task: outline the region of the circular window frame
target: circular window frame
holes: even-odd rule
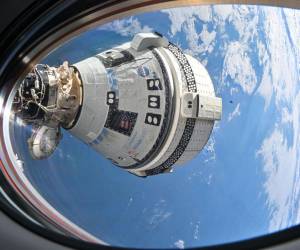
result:
[[[300,1],[286,0],[281,2],[274,0],[180,0],[176,1],[168,0],[129,0],[125,1],[109,0],[100,2],[91,0],[85,1],[38,1],[33,4],[27,9],[5,30],[1,33],[0,66],[0,121],[3,125],[4,110],[8,101],[9,95],[16,84],[29,72],[33,65],[37,64],[45,55],[63,43],[87,30],[105,23],[139,13],[174,7],[180,7],[193,5],[222,4],[243,4],[266,5],[300,9]],[[82,249],[100,249],[104,247],[100,245],[71,238],[52,231],[26,219],[10,205],[7,203],[0,201],[0,209],[20,224],[34,232],[46,238],[66,246]],[[252,248],[265,247],[298,238],[300,234],[300,226],[296,226],[279,232],[259,237],[252,240],[247,240],[235,243],[230,243],[222,245],[206,247],[200,249],[213,249],[217,248],[230,249],[237,247],[243,247]],[[0,160],[1,170],[0,179],[4,190],[22,210],[38,221],[42,213],[24,201],[24,195],[21,190],[17,187],[11,177],[7,172],[3,162]],[[2,132],[0,135],[0,143],[5,152],[5,144]],[[47,219],[41,222],[47,224]],[[48,225],[52,226],[50,220]]]

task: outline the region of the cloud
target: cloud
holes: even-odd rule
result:
[[[214,47],[216,32],[214,31],[209,32],[206,24],[204,24],[200,34],[196,27],[199,20],[206,22],[211,21],[212,17],[212,8],[209,6],[198,6],[191,8],[177,8],[165,10],[161,11],[167,14],[171,22],[171,26],[170,28],[171,32],[171,36],[175,36],[179,32],[183,31],[186,35],[186,37],[189,47],[185,52],[192,55],[196,55],[202,53],[207,52],[211,53]]]
[[[177,32],[181,32],[183,30],[184,26],[190,26],[190,28],[193,28],[197,19],[202,21],[205,22],[211,21],[212,15],[212,10],[210,6],[195,6],[192,8],[188,7],[184,8],[175,8],[164,10],[162,10],[162,12],[168,14],[171,24],[170,28],[172,36],[176,35]]]
[[[284,123],[291,123],[293,122],[293,118],[292,113],[290,113],[287,107],[282,107],[281,122]]]
[[[237,93],[239,92],[237,87],[232,87],[230,90],[230,95],[232,96]]]
[[[280,9],[268,8],[264,8],[264,15],[265,19],[263,23],[264,24],[263,28],[266,35],[267,42],[265,46],[259,45],[264,48],[259,50],[259,58],[265,58],[261,61],[266,62],[262,65],[263,71],[263,75],[258,92],[265,100],[265,109],[267,109],[270,103],[271,97],[275,95],[275,104],[278,108],[282,107],[282,103],[284,102],[288,103],[295,93],[297,86],[295,83],[299,81],[299,58],[300,54],[298,45],[300,41],[298,36],[294,36],[297,31],[299,35],[300,30],[295,23],[300,21],[300,15],[296,15],[295,10],[285,10],[284,12]]]
[[[248,46],[244,45],[239,42],[231,42],[228,46],[224,61],[222,72],[222,77],[223,85],[227,86],[232,85],[225,81],[228,75],[235,83],[239,85],[246,94],[251,94],[254,90],[257,83],[256,73],[253,67],[249,56],[248,50]]]
[[[185,242],[183,240],[179,240],[175,242],[174,245],[176,247],[179,249],[184,249],[185,247]]]
[[[218,18],[224,21],[232,14],[233,9],[232,5],[216,5],[213,7],[214,13]]]
[[[148,221],[149,225],[152,230],[157,227],[164,221],[168,219],[172,214],[169,210],[168,212],[166,208],[167,205],[165,200],[161,199],[160,201],[156,203],[152,211],[152,217],[151,215]]]
[[[163,11],[169,15],[171,23],[171,36],[175,36],[178,32],[183,32],[189,48],[184,51],[196,56],[200,54],[217,50],[224,58],[220,85],[223,89],[227,88],[231,95],[237,93],[247,95],[254,95],[262,97],[264,101],[264,111],[268,109],[271,104],[275,103],[276,125],[270,128],[270,134],[258,144],[256,155],[262,161],[265,180],[263,186],[267,199],[266,205],[270,212],[270,219],[269,230],[273,231],[300,222],[300,213],[297,209],[300,203],[300,164],[299,159],[300,141],[299,120],[300,94],[298,94],[300,57],[300,16],[298,10],[265,7],[227,5],[174,9]],[[225,28],[228,25],[234,28],[237,33],[236,40],[229,39],[228,33]],[[240,103],[228,117],[228,123],[240,114]],[[292,130],[292,139],[287,139],[286,129]],[[214,149],[214,141],[210,140],[206,149]],[[223,39],[220,47],[216,48],[215,39]],[[199,33],[198,20],[203,21],[203,28]],[[260,70],[256,70],[256,59]],[[207,29],[209,22],[212,29]],[[232,87],[232,80],[237,84]]]
[[[140,32],[152,32],[152,28],[146,25],[142,26],[138,19],[133,17],[131,17],[129,18],[117,20],[114,21],[99,27],[100,30],[110,30],[115,32],[123,36],[132,36]]]
[[[214,161],[216,159],[215,146],[215,136],[213,135],[211,135],[206,145],[205,146],[205,163],[212,161]]]
[[[227,122],[229,122],[236,117],[237,117],[241,114],[240,109],[240,103],[238,103],[233,111],[234,112],[229,113],[228,117]]]
[[[291,115],[292,117],[293,132],[294,136],[291,144],[289,146],[281,123],[276,124],[275,128],[269,137],[265,138],[260,148],[257,152],[257,156],[261,157],[263,161],[263,170],[267,179],[264,184],[264,188],[267,195],[267,206],[270,212],[270,219],[269,230],[272,231],[282,229],[300,222],[300,211],[294,209],[299,204],[300,198],[300,180],[299,167],[300,163],[299,159],[300,155],[300,133],[299,129],[300,115],[299,109],[300,103],[300,92],[296,98],[293,111]]]
[[[184,32],[188,46],[185,52],[194,56],[197,56],[203,53],[210,53],[216,49],[224,54],[224,63],[222,71],[222,86],[228,87],[227,75],[238,84],[246,94],[252,94],[257,84],[256,72],[253,68],[249,54],[252,51],[248,44],[257,36],[258,14],[258,7],[249,6],[221,5],[223,6],[201,6],[190,8],[183,8],[164,10],[163,12],[168,14],[171,24],[171,36],[175,36],[179,32]],[[225,30],[225,26],[228,22],[234,27],[239,35],[238,41],[228,42],[228,34]],[[215,48],[215,42],[217,38],[217,33],[224,42],[224,47],[219,48]],[[200,33],[198,25],[200,19],[203,24]],[[208,23],[212,24],[213,29],[208,29]]]
[[[217,5],[213,7],[214,19],[215,26],[218,30],[217,33],[224,42],[220,53],[224,53],[224,59],[222,71],[221,86],[233,88],[231,83],[228,82],[228,76],[238,85],[239,85],[245,94],[251,95],[254,91],[257,84],[257,76],[251,60],[251,48],[249,45],[256,39],[257,41],[257,33],[259,22],[258,8],[254,6],[250,6],[240,5],[242,6],[233,5],[219,6]],[[232,41],[228,39],[228,33],[224,27],[228,24],[234,28],[238,34],[238,39]]]
[[[223,12],[225,12],[227,16],[227,20],[233,24],[235,28],[239,35],[239,37],[238,41],[239,41],[243,44],[244,44],[248,45],[248,41],[249,42],[255,41],[253,40],[257,38],[258,33],[259,17],[259,11],[260,9],[256,6],[239,5],[233,5],[230,14],[228,16],[229,10]]]
[[[204,24],[203,27],[202,32],[200,34],[200,38],[204,47],[204,49],[209,51],[211,53],[213,49],[214,41],[216,37],[216,31],[212,30],[214,31],[209,32],[206,24]]]
[[[298,45],[300,41],[299,36],[295,35],[295,32],[299,32],[300,15],[296,14],[295,10],[285,10],[270,8],[263,8],[265,20],[263,29],[266,36],[266,41],[265,45],[260,45],[259,54],[260,61],[263,69],[263,75],[258,93],[265,101],[265,111],[274,99],[278,120],[270,135],[264,139],[256,155],[261,158],[263,163],[263,169],[266,179],[264,185],[264,189],[267,196],[267,204],[270,214],[269,230],[272,231],[282,229],[296,224],[300,222],[300,211],[298,208],[300,200],[300,175],[299,171],[300,161],[300,133],[299,129],[300,113],[299,109],[300,103],[300,96],[299,87],[294,83],[299,82],[300,50]],[[289,129],[292,138],[289,142],[286,134]]]
[[[193,236],[194,240],[198,240],[199,236],[199,233],[200,221],[197,221],[195,224]]]
[[[128,207],[132,204],[133,200],[133,197],[130,197],[129,202],[128,200],[127,208],[130,208]]]
[[[278,119],[275,126],[270,128],[270,134],[260,142],[255,156],[262,161],[265,180],[263,186],[267,199],[267,206],[270,212],[270,231],[274,231],[300,221],[300,213],[295,208],[300,202],[299,151],[300,145],[299,132],[299,117],[300,97],[297,93],[299,80],[300,50],[299,46],[300,42],[300,17],[296,10],[253,6],[222,5],[218,6],[201,6],[190,8],[183,8],[163,10],[168,16],[171,23],[169,36],[173,37],[179,33],[184,33],[188,47],[185,51],[196,56],[216,50],[224,57],[220,86],[227,88],[231,95],[236,93],[248,95],[254,94],[263,98],[265,112],[274,101]],[[137,18],[133,17],[112,22],[101,27],[108,30],[113,30],[124,36],[129,36],[139,32],[147,32],[153,30],[148,26],[142,25]],[[166,210],[164,202],[160,202],[153,209],[153,214],[149,219],[149,224],[154,228],[171,216],[171,212]],[[224,27],[228,24],[238,33],[235,41],[229,40],[228,34]],[[208,159],[214,159],[214,140],[212,136],[206,148],[209,155]],[[288,124],[294,130],[291,144],[286,137],[285,128]],[[228,117],[228,122],[240,115],[240,103]],[[257,76],[254,60],[257,59],[261,72],[261,76]],[[222,39],[221,47],[216,48],[216,39]],[[200,19],[203,23],[201,31],[197,23]],[[184,246],[184,241],[180,240],[176,242]],[[253,53],[253,48],[258,48],[258,53]],[[237,83],[233,86],[229,79]]]

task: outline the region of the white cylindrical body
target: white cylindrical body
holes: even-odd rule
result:
[[[146,176],[168,171],[175,164],[181,164],[193,158],[205,145],[212,130],[215,119],[219,119],[221,107],[219,98],[215,98],[215,94],[212,82],[206,70],[201,63],[192,57],[184,54],[175,46],[167,43],[165,39],[153,34],[138,34],[131,43],[127,43],[73,65],[80,73],[83,89],[83,97],[81,110],[75,125],[69,130],[72,134],[88,144],[115,164],[137,175]]]

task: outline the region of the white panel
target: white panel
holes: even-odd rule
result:
[[[194,118],[208,120],[220,120],[221,118],[222,106],[222,99],[217,97],[204,95],[200,95],[197,93],[185,92],[187,93],[184,93],[181,100],[182,100],[181,112],[184,117],[190,118]]]
[[[74,65],[79,71],[82,79],[83,89],[83,102],[79,117],[74,127],[69,131],[74,135],[79,138],[88,143],[96,139],[104,125],[106,120],[108,110],[108,106],[106,104],[106,96],[108,89],[108,83],[106,70],[103,65],[98,58],[92,57],[77,63]]]
[[[153,33],[139,33],[135,35],[131,43],[131,47],[137,51],[141,51],[149,48],[150,47],[156,47],[154,48],[161,47],[166,47],[168,44],[169,43],[167,39],[163,37],[161,37]]]

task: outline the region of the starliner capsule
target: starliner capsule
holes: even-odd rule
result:
[[[106,51],[69,66],[67,62],[59,67],[51,67],[47,65],[36,65],[23,81],[18,90],[14,102],[15,112],[27,123],[33,125],[34,131],[28,140],[28,144],[32,157],[37,160],[49,157],[55,150],[61,139],[61,128],[65,129],[118,166],[138,176],[146,176],[170,172],[173,166],[185,163],[197,155],[206,144],[212,131],[215,120],[221,119],[222,105],[222,100],[216,96],[212,82],[208,73],[202,64],[194,58],[184,53],[175,45],[171,43],[164,37],[157,33],[137,33],[132,41]]]

